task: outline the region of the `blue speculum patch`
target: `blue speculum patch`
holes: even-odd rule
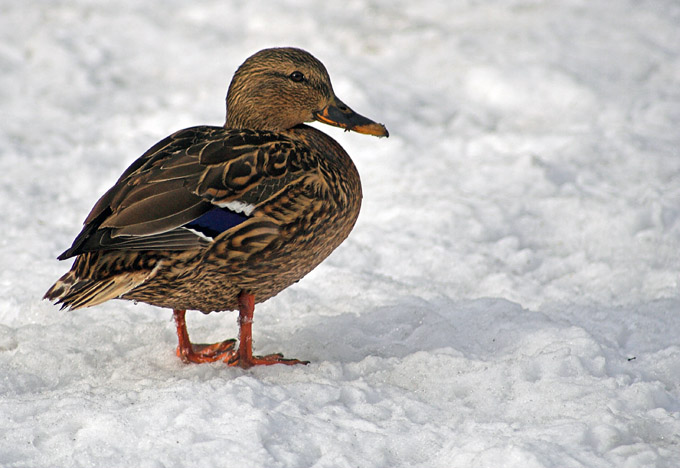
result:
[[[215,207],[198,218],[184,225],[184,227],[199,232],[208,237],[214,238],[223,232],[247,220],[249,217],[242,213],[237,213],[225,208]]]

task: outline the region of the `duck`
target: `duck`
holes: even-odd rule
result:
[[[358,218],[363,195],[358,171],[346,151],[330,136],[307,123],[315,121],[358,133],[388,138],[386,127],[353,111],[335,95],[326,67],[308,51],[291,47],[266,48],[248,57],[233,75],[226,97],[226,120],[223,126],[197,126],[180,130],[159,141],[132,163],[94,205],[71,246],[56,258],[63,260],[75,257],[71,269],[57,280],[43,297],[70,311],[98,305],[115,298],[172,309],[178,337],[177,356],[185,363],[221,362],[246,369],[256,365],[305,364],[309,361],[284,358],[282,354],[252,355],[252,326],[255,305],[271,298],[309,273],[346,239]],[[204,313],[238,311],[238,347],[235,338],[212,344],[192,344],[188,334],[185,315],[188,309]]]

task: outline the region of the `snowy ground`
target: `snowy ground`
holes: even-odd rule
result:
[[[345,1],[341,2],[117,1],[0,1],[0,217],[4,233],[0,245],[0,459],[1,467],[112,466],[157,467],[209,466],[224,467],[680,467],[680,4],[674,0]],[[234,70],[250,53],[276,44],[307,48],[327,65],[338,95],[356,110],[388,125],[388,141],[323,127],[350,152],[362,175],[365,195],[363,211],[353,234],[325,263],[298,284],[255,309],[255,349],[262,353],[279,351],[312,362],[309,366],[260,368],[247,371],[216,365],[184,366],[174,355],[176,341],[170,311],[115,300],[92,309],[66,313],[39,298],[70,265],[54,258],[71,243],[90,207],[128,164],[159,139],[183,126],[223,123],[225,89]],[[214,341],[236,336],[235,314],[190,315],[189,328],[196,341]]]

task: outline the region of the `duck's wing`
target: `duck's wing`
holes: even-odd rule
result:
[[[283,190],[313,168],[309,149],[304,145],[279,133],[217,127],[202,126],[182,130],[162,140],[147,151],[125,171],[115,185],[100,198],[84,222],[84,227],[70,248],[60,255],[58,259],[65,259],[82,253],[100,250],[185,250],[204,247],[210,244],[217,235],[247,220],[259,205]]]

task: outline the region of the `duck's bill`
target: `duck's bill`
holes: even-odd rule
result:
[[[380,137],[387,137],[390,135],[384,125],[375,122],[355,112],[337,98],[330,104],[320,111],[314,113],[314,117],[317,121],[337,127],[343,128],[347,131],[354,131],[360,133],[372,135]]]

